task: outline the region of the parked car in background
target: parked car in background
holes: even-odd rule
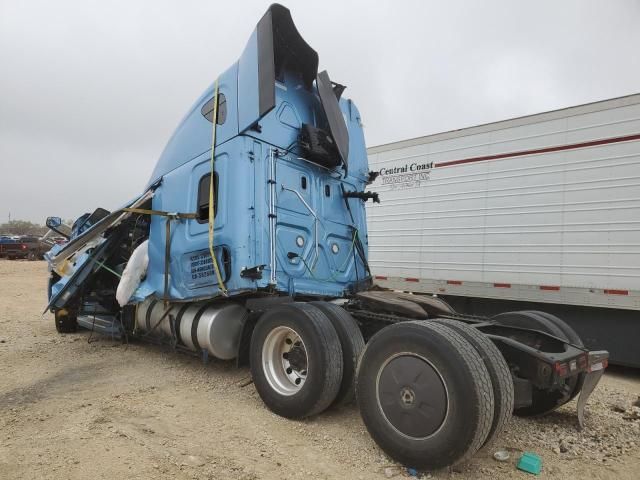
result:
[[[49,250],[50,246],[44,244],[38,236],[21,236],[16,238],[5,237],[0,238],[0,258],[7,258],[11,260],[16,259],[24,259],[33,260],[42,259],[45,252]]]
[[[6,235],[2,235],[4,236],[0,236],[0,258],[7,257],[7,247],[8,245],[16,243],[16,240],[10,236]]]

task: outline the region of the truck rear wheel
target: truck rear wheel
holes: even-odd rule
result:
[[[340,340],[343,357],[343,370],[341,386],[333,405],[344,405],[352,403],[355,399],[355,381],[358,364],[358,362],[365,347],[364,339],[356,321],[348,312],[339,306],[331,303],[318,301],[319,302],[310,302],[323,312],[330,320]]]
[[[342,351],[339,338],[331,322],[323,312],[312,304],[292,303],[279,306],[267,311],[261,316],[252,333],[250,351],[250,367],[255,386],[264,403],[275,413],[286,418],[299,419],[317,414],[328,408],[337,396],[341,384],[343,368]]]
[[[528,406],[515,409],[514,414],[521,416],[540,416],[548,413],[569,402],[577,393],[578,383],[581,383],[579,376],[567,377],[563,389],[556,389],[552,390],[542,389],[533,386],[532,391],[532,403]],[[529,311],[517,311],[498,314],[491,318],[498,323],[505,325],[534,329],[553,335],[568,342],[573,343],[567,336],[565,332],[556,321],[546,316],[541,316],[537,312]],[[560,320],[555,317],[559,322],[564,323]]]
[[[75,315],[65,309],[61,309],[54,312],[54,319],[57,333],[72,333],[76,332],[78,328],[77,319]]]
[[[471,326],[459,321],[447,319],[436,319],[432,321],[446,326],[463,336],[475,349],[481,357],[491,378],[494,396],[494,413],[492,425],[484,445],[488,445],[501,433],[513,414],[514,404],[514,385],[510,370],[502,354],[492,341],[481,332]]]
[[[479,354],[462,336],[448,327],[428,321],[400,322],[383,328],[368,343],[360,363],[357,381],[357,398],[363,420],[374,441],[391,457],[408,466],[421,469],[440,468],[466,460],[482,446],[491,428],[494,409],[494,399],[490,376]]]

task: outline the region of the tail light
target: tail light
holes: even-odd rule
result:
[[[567,363],[561,362],[556,362],[554,368],[554,369],[556,373],[559,377],[564,377],[568,374],[569,370],[569,367]]]
[[[22,250],[26,250],[27,249],[27,245],[26,244],[22,244],[21,247]]]

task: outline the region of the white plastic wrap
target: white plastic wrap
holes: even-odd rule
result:
[[[126,305],[133,294],[138,287],[142,279],[146,274],[149,261],[148,252],[148,240],[146,240],[134,250],[124,270],[116,291],[116,298],[120,306]]]

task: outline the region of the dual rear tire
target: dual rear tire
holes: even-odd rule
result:
[[[251,337],[250,358],[251,371],[255,386],[264,403],[275,413],[286,418],[299,419],[318,414],[333,405],[348,403],[354,399],[355,374],[360,354],[364,346],[364,341],[355,320],[343,308],[324,302],[286,304],[272,309],[263,314],[254,329]]]
[[[348,312],[334,304],[315,302],[282,305],[264,313],[253,330],[251,341],[251,370],[256,388],[263,401],[274,413],[287,418],[299,419],[318,414],[333,405],[347,403],[354,398],[354,384],[357,384],[357,398],[363,420],[374,441],[395,460],[417,468],[439,468],[466,460],[500,433],[510,417],[513,407],[513,384],[505,361],[493,343],[473,328],[461,322],[443,319],[398,323],[380,330],[365,347],[358,325]]]
[[[505,376],[508,369],[501,355],[486,343],[478,340],[482,335],[463,323],[447,320],[429,320],[398,323],[383,329],[371,338],[363,355],[357,379],[357,398],[363,420],[374,441],[393,459],[411,467],[422,469],[436,469],[465,461],[501,431],[510,415],[513,404],[513,388]]]

